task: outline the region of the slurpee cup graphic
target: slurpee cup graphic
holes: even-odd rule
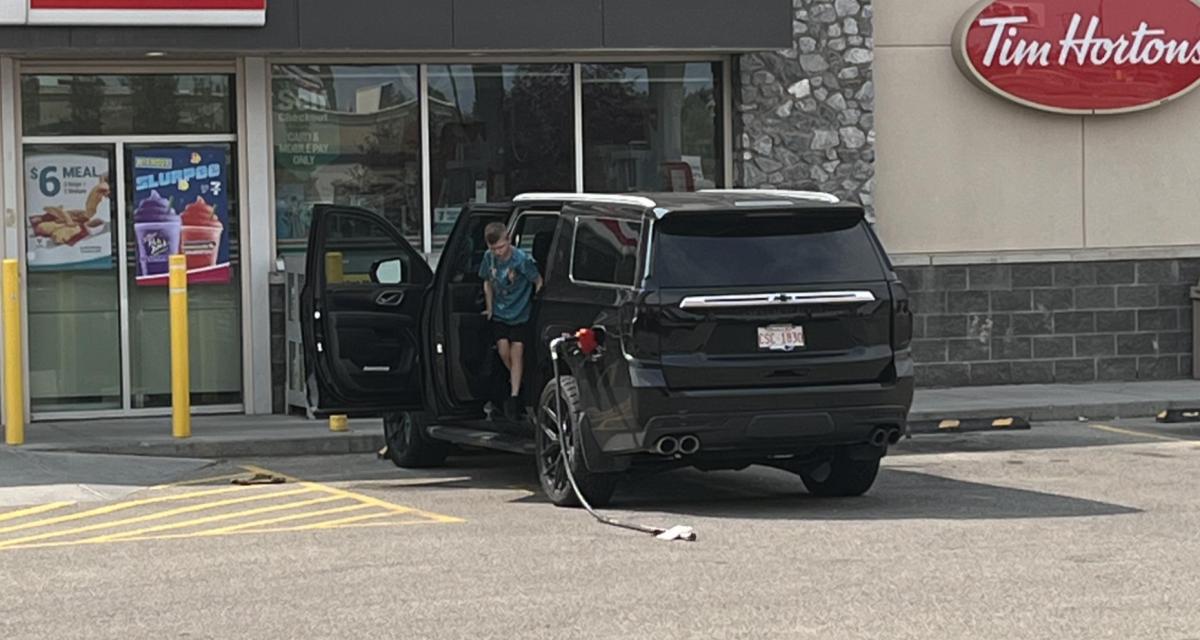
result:
[[[204,198],[198,196],[195,201],[186,207],[181,217],[182,226],[181,239],[182,249],[185,254],[189,271],[214,267],[217,263],[224,227],[213,206],[207,203]]]
[[[170,256],[179,253],[181,236],[181,219],[171,207],[170,202],[155,190],[137,205],[134,215],[134,223],[137,246],[140,276],[164,275],[168,273]]]

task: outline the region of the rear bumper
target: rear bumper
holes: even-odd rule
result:
[[[879,426],[905,428],[913,396],[911,359],[896,368],[903,373],[892,382],[826,386],[724,390],[681,391],[651,386],[635,387],[632,397],[633,420],[625,423],[625,429],[591,429],[586,438],[589,466],[607,468],[627,466],[627,457],[652,453],[655,443],[664,436],[694,435],[701,441],[701,451],[693,457],[699,459],[712,456],[753,458],[793,452],[815,447],[858,444],[869,441],[870,433]]]

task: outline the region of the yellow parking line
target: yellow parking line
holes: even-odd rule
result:
[[[185,528],[266,513],[298,508],[340,500],[343,498],[332,496],[325,497],[264,507],[243,511],[228,513],[149,527],[132,531],[121,532],[80,540],[80,544],[105,542],[128,537],[134,537],[146,534]]]
[[[228,488],[208,490],[177,495],[128,501],[97,508],[65,516],[56,517],[4,528],[0,528],[0,534],[32,528],[52,525],[81,519],[89,517],[103,515],[139,506],[208,496],[244,490],[241,486]]]
[[[259,500],[285,497],[310,492],[309,488],[304,488],[285,492],[256,494],[252,496],[224,500],[199,504],[117,521],[109,521],[62,531],[56,531],[4,541],[0,541],[0,549],[23,544],[34,541],[76,534],[118,526],[127,525],[175,516],[218,507],[244,503]]]
[[[371,505],[357,504],[312,512],[308,512],[255,521],[222,528],[196,532],[196,536],[207,536],[222,535],[247,529],[254,529],[279,523],[341,513],[369,508]],[[333,497],[328,499],[337,500],[341,498]]]
[[[355,500],[397,513],[414,514],[439,522],[448,523],[460,523],[465,521],[456,517],[433,513],[394,504],[369,496],[318,483],[310,482],[251,465],[243,465],[242,468],[253,473],[268,474],[284,478],[290,482],[295,482],[315,490],[354,499]]]
[[[113,542],[117,543],[130,542],[193,539],[200,537],[219,537],[217,536],[203,536],[192,533],[184,533],[121,539]],[[422,519],[420,520],[406,520],[400,521],[344,525],[336,528],[359,528],[432,524],[442,524],[431,520]],[[73,546],[79,543],[68,541],[26,544],[14,546],[0,546],[0,552],[15,550],[40,549]],[[303,530],[312,530],[306,525],[294,527],[254,530],[241,530],[223,534],[232,536],[295,532]]]
[[[43,513],[75,504],[72,502],[55,502],[9,512],[0,514],[0,522],[11,520]]]
[[[389,511],[388,513],[376,513],[335,520],[320,522],[302,526],[297,528],[298,531],[318,529],[335,528],[342,525],[373,519],[398,515]]]
[[[1195,442],[1196,440],[1188,438],[1183,438],[1165,435],[1132,430],[1114,427],[1106,425],[1092,423],[1089,427],[1099,430],[1126,435],[1156,439],[1175,442]]]

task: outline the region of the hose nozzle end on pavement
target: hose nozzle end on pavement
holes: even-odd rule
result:
[[[692,542],[696,541],[697,537],[692,527],[686,526],[678,525],[666,530],[656,536],[657,539],[668,541],[679,540]]]

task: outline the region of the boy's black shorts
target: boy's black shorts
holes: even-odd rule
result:
[[[504,339],[512,343],[521,343],[527,345],[531,344],[533,340],[532,323],[528,322],[516,325],[511,325],[493,319],[490,323],[494,342]]]

